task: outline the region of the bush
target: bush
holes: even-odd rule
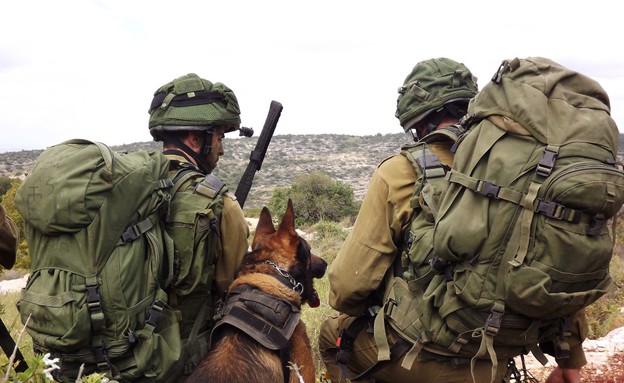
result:
[[[587,307],[586,312],[589,328],[588,338],[592,339],[596,339],[604,336],[612,330],[624,326],[624,319],[622,316],[621,310],[624,305],[624,292],[622,288],[624,285],[624,258],[622,258],[622,245],[618,244],[615,248],[613,257],[610,264],[610,272],[613,282],[610,289],[607,294],[594,303]]]
[[[288,198],[292,200],[297,218],[297,225],[313,224],[322,220],[331,221],[339,221],[343,218],[357,214],[358,206],[354,198],[353,190],[350,186],[335,180],[327,174],[320,172],[315,172],[299,177],[295,180],[290,188],[278,188],[274,190],[269,206],[270,210],[278,217],[285,212]]]

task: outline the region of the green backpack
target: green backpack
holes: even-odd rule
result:
[[[38,158],[32,171],[15,194],[15,205],[24,218],[26,237],[30,251],[32,271],[18,304],[21,318],[33,340],[34,351],[61,358],[55,379],[66,382],[75,382],[84,363],[83,376],[95,372],[105,373],[111,379],[123,381],[161,381],[174,371],[170,368],[180,356],[181,346],[177,319],[167,303],[167,295],[164,290],[169,281],[172,268],[172,243],[161,223],[161,216],[167,212],[170,196],[167,189],[173,185],[167,178],[169,162],[160,152],[115,153],[104,144],[81,140],[71,140],[47,149]]]
[[[455,154],[453,167],[447,176],[449,184],[442,196],[433,238],[435,256],[446,265],[447,277],[437,276],[428,286],[423,297],[420,342],[446,354],[492,359],[516,355],[525,350],[535,350],[540,338],[540,329],[591,304],[607,292],[610,283],[609,268],[614,243],[606,224],[620,209],[624,201],[624,172],[616,160],[618,148],[618,130],[611,116],[608,96],[597,82],[543,57],[504,61],[490,83],[470,102],[466,124],[468,131],[460,140]]]

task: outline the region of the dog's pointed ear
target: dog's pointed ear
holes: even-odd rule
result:
[[[282,233],[287,234],[293,237],[297,236],[295,228],[295,217],[291,199],[289,199],[286,211],[279,226],[278,231]]]
[[[276,232],[275,228],[273,224],[271,215],[267,207],[263,207],[262,211],[261,211],[258,223],[256,229],[254,239],[252,246],[254,249],[256,243],[259,239]]]

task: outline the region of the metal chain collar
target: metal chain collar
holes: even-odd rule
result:
[[[303,293],[304,289],[303,285],[299,282],[296,281],[287,271],[287,270],[279,266],[273,262],[269,260],[265,260],[261,263],[267,264],[271,266],[283,277],[287,279],[293,285],[292,289],[300,295]]]

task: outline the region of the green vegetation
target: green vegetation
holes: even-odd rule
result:
[[[2,197],[11,187],[12,183],[12,179],[8,177],[2,176],[0,176],[0,202],[2,201]]]
[[[346,217],[357,214],[358,206],[355,201],[353,191],[351,187],[341,182],[335,180],[327,174],[320,172],[314,172],[308,175],[298,177],[290,188],[278,188],[274,190],[269,206],[270,211],[277,216],[281,216],[285,211],[288,199],[292,200],[297,217],[297,225],[312,224],[322,221],[338,221]]]

